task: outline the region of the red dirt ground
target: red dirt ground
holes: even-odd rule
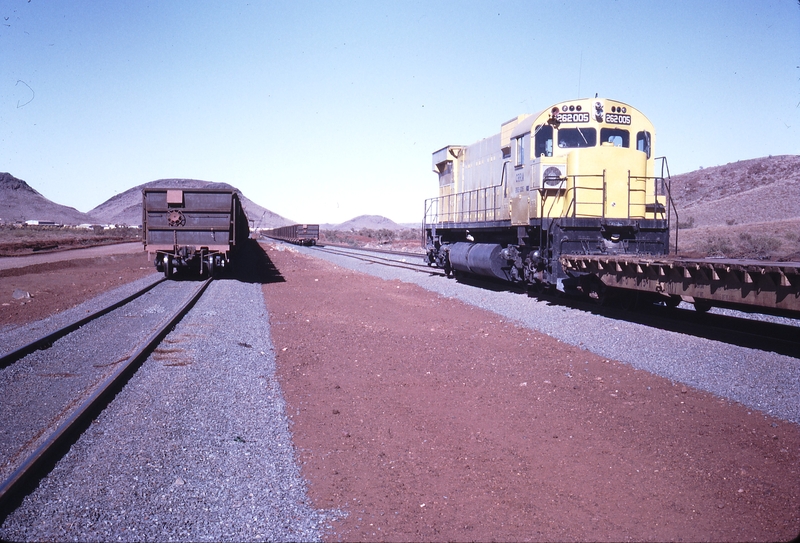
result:
[[[310,496],[317,507],[344,509],[348,515],[327,539],[346,541],[523,541],[529,540],[588,541],[771,541],[792,539],[800,528],[800,427],[601,357],[504,321],[500,317],[402,282],[386,282],[288,251],[268,250],[268,255],[286,281],[264,285],[279,373],[305,478],[310,481]]]
[[[146,253],[110,255],[98,258],[57,261],[25,267],[0,270],[0,326],[11,324],[22,324],[35,321],[77,305],[98,294],[156,272],[152,262],[148,262]],[[30,297],[15,299],[13,295],[16,290],[29,293]],[[109,247],[109,251],[113,251],[114,247]]]
[[[348,512],[327,537],[331,541],[558,540],[624,541],[788,541],[800,532],[800,427],[600,357],[507,322],[495,315],[404,283],[382,281],[287,251],[269,250],[268,255],[285,281],[264,284],[278,366],[298,454],[314,505]],[[100,292],[155,272],[143,253],[51,264],[0,272],[0,304],[0,325],[29,322],[84,301]],[[17,287],[34,295],[25,303],[10,296]]]

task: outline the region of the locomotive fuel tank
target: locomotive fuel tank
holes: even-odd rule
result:
[[[500,279],[509,280],[508,275],[503,269],[501,264],[499,255],[502,250],[502,246],[498,244],[486,244],[462,242],[451,244],[449,253],[451,266],[454,270],[475,275],[492,276]]]

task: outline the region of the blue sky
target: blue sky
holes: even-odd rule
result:
[[[431,172],[431,152],[450,144],[468,144],[497,133],[503,122],[521,113],[534,113],[559,101],[595,95],[621,100],[643,111],[657,127],[656,154],[667,156],[672,174],[768,155],[800,154],[800,5],[797,0],[600,0],[475,2],[471,1],[327,2],[279,1],[90,1],[0,0],[0,169],[25,180],[50,200],[85,211],[134,186],[160,178],[184,177],[231,183],[259,204],[296,222],[338,223],[362,214],[380,214],[398,222],[419,222],[425,198],[437,195],[437,176]]]

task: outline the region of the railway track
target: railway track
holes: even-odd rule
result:
[[[444,271],[438,268],[431,267],[422,261],[423,255],[405,252],[374,249],[365,249],[353,248],[335,245],[318,245],[311,250],[347,257],[365,262],[398,268],[407,269],[432,275],[445,276]]]
[[[200,298],[210,283],[210,278],[202,283],[157,281],[124,299],[0,357],[0,394],[5,398],[0,407],[0,422],[5,428],[0,446],[0,521],[17,506],[40,478],[46,474],[80,434],[113,398],[148,356]],[[31,395],[32,390],[47,391]]]
[[[37,350],[42,349],[49,348],[53,342],[86,324],[114,310],[127,304],[146,293],[166,279],[160,279],[125,298],[117,302],[98,310],[83,318],[79,319],[25,345],[0,356],[0,369],[4,368],[23,357]]]
[[[676,308],[652,304],[633,307],[603,306],[591,301],[544,294],[536,294],[539,298],[554,304],[567,306],[611,318],[644,325],[655,328],[722,342],[743,347],[772,352],[800,358],[800,321],[756,313],[743,313],[739,311],[715,308],[710,312],[697,312],[691,304],[685,303]]]
[[[500,282],[478,277],[469,277],[461,280],[488,290],[499,290],[531,295],[550,303],[599,314],[610,318],[624,320],[654,327],[750,348],[774,352],[800,358],[800,335],[798,331],[797,321],[780,317],[722,309],[715,309],[709,313],[699,313],[692,308],[670,308],[656,305],[631,308],[601,306],[592,301],[542,292],[534,294],[509,283]],[[434,275],[445,275],[441,269],[428,267],[424,262],[416,263],[398,261],[398,257],[408,257],[409,253],[371,249],[359,249],[325,245],[312,249],[375,264],[424,272]]]

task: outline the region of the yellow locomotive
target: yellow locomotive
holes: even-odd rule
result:
[[[563,254],[622,254],[661,255],[669,253],[670,213],[666,159],[653,157],[655,133],[652,123],[638,110],[622,102],[600,98],[564,101],[533,115],[521,115],[501,125],[500,133],[467,146],[450,145],[433,153],[433,170],[439,176],[439,197],[425,201],[424,231],[428,263],[454,273],[485,275],[511,281],[554,286],[566,291],[571,283],[558,261]]]

